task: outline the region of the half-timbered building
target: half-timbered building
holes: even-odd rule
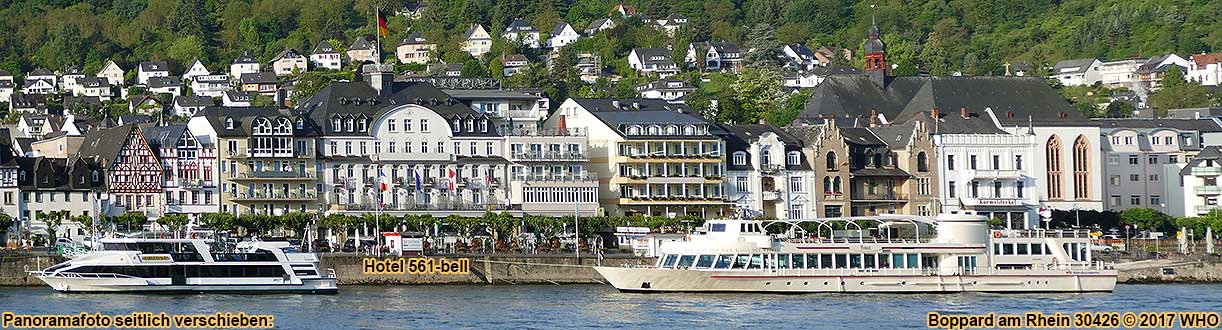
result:
[[[105,187],[109,201],[115,213],[136,212],[144,213],[150,220],[158,218],[161,214],[164,203],[163,198],[162,167],[140,128],[135,125],[125,125],[93,132],[88,135],[79,153],[80,157],[97,163],[105,172]]]
[[[162,166],[163,170],[161,177],[164,190],[165,212],[186,214],[194,218],[203,213],[219,212],[219,202],[217,194],[217,159],[214,145],[200,143],[184,123],[173,125],[146,127],[143,132]]]

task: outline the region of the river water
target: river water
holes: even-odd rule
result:
[[[551,329],[590,328],[621,329],[724,329],[728,328],[777,329],[925,329],[924,318],[928,312],[984,314],[989,313],[1112,311],[1219,311],[1222,307],[1222,285],[1178,284],[1174,285],[1118,285],[1114,294],[939,294],[935,295],[833,294],[781,295],[759,294],[625,294],[603,285],[559,285],[488,286],[472,285],[424,286],[343,286],[337,295],[274,294],[266,295],[220,294],[162,295],[104,294],[60,294],[47,287],[0,288],[0,311],[24,314],[65,314],[98,312],[110,315],[143,312],[178,314],[237,312],[274,315],[277,329]]]

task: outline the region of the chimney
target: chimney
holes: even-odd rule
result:
[[[961,116],[965,119],[971,118],[969,116],[969,114],[968,109],[965,107],[961,107],[960,112]]]
[[[560,115],[558,119],[557,128],[559,131],[563,131],[567,129],[566,119],[566,115]]]
[[[639,110],[640,109],[640,105],[639,101],[635,100],[632,103],[632,107]]]
[[[764,118],[760,118],[759,120],[758,118],[758,124],[762,125],[766,124],[766,120]]]
[[[871,110],[870,108],[870,117],[868,123],[869,123],[869,127],[873,127],[877,126],[877,118],[878,116],[876,110],[872,108]]]
[[[931,114],[931,118],[934,119],[938,119],[940,115],[940,109],[936,107],[932,109]]]
[[[612,100],[612,105],[616,110],[620,110],[620,101],[618,100]]]
[[[394,79],[393,76],[393,66],[389,65],[371,64],[366,64],[362,66],[363,77],[368,84],[380,95],[384,95],[391,92]]]

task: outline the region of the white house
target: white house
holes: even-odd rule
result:
[[[406,64],[410,63],[421,64],[426,64],[432,61],[432,53],[436,46],[435,44],[429,42],[417,32],[413,32],[400,43],[396,48],[396,56],[400,63]]]
[[[85,77],[85,76],[80,69],[73,66],[64,71],[61,77],[61,83],[60,90],[70,92],[75,90],[78,88],[79,80]]]
[[[363,62],[376,62],[379,55],[374,44],[370,42],[362,36],[355,39],[346,52],[350,61],[358,63]]]
[[[57,75],[43,68],[37,68],[27,74],[25,78],[27,89],[31,88],[31,83],[34,81],[45,81],[49,85],[49,89],[45,86],[40,85],[32,88],[34,89],[32,90],[41,92],[40,94],[44,94],[53,93],[57,90],[59,79]],[[31,92],[25,92],[28,94]]]
[[[1058,80],[1064,86],[1075,86],[1092,85],[1102,80],[1098,67],[1103,63],[1097,59],[1091,58],[1086,58],[1082,59],[1077,59],[1060,61],[1054,65],[1050,78]]]
[[[1126,59],[1103,61],[1099,64],[1098,68],[1102,84],[1109,87],[1134,87],[1138,81],[1137,70],[1150,59],[1148,58],[1129,58]]]
[[[150,77],[147,82],[147,86],[149,91],[155,94],[170,94],[176,96],[182,95],[183,84],[178,77],[170,76],[164,77]]]
[[[560,48],[572,43],[579,39],[581,37],[569,23],[561,21],[552,31],[548,44],[550,48]]]
[[[511,42],[520,43],[530,48],[539,48],[540,40],[540,32],[523,19],[519,18],[512,21],[506,28],[502,35],[507,40]]]
[[[222,96],[222,105],[225,107],[249,107],[253,97],[251,94],[239,91],[231,90],[224,92]]]
[[[796,70],[801,71],[809,70],[813,69],[820,64],[813,51],[801,44],[791,44],[782,46],[781,51],[787,66]]]
[[[809,219],[815,217],[816,183],[816,173],[804,154],[802,141],[781,129],[768,124],[726,125],[727,134],[723,135],[729,156],[725,165],[727,182],[726,195],[729,200],[733,201],[743,217],[755,217],[789,219]]]
[[[513,55],[507,55],[502,57],[501,59],[503,66],[502,74],[507,77],[511,76],[526,69],[529,65],[529,61],[526,56],[519,54],[515,54]]]
[[[95,77],[86,77],[78,80],[78,84],[77,90],[73,91],[73,94],[79,96],[86,96],[97,97],[102,101],[109,101],[112,97],[111,86],[106,79]]]
[[[169,66],[166,61],[149,61],[138,63],[137,80],[139,84],[146,85],[149,83],[149,79],[153,77],[166,77],[170,75]]]
[[[228,76],[223,74],[218,74],[214,75],[210,75],[196,76],[191,82],[191,91],[195,96],[220,97],[225,92],[233,89]]]
[[[310,61],[315,67],[333,70],[339,70],[342,66],[342,55],[332,46],[330,42],[324,40],[319,42],[310,57]]]
[[[100,71],[96,75],[96,77],[106,79],[111,86],[119,86],[124,85],[125,71],[117,63],[112,60],[107,60]]]
[[[642,98],[649,99],[660,99],[668,101],[680,101],[688,94],[696,91],[695,87],[691,85],[688,81],[676,79],[662,79],[635,87]]]
[[[212,74],[201,61],[197,59],[189,66],[183,74],[182,78],[187,81],[193,81],[195,77],[200,76],[204,76]]]
[[[465,40],[462,49],[477,58],[490,51],[492,44],[492,38],[481,24],[473,24],[465,31],[464,36]]]
[[[1185,163],[1163,165],[1163,176],[1167,178],[1164,183],[1168,194],[1167,203],[1167,214],[1174,217],[1194,217],[1203,216],[1214,210],[1222,209],[1222,204],[1219,200],[1222,195],[1222,185],[1218,184],[1219,177],[1222,173],[1222,153],[1217,146],[1208,146],[1201,150],[1197,157]],[[1142,231],[1149,228],[1137,228]]]
[[[238,56],[230,66],[230,70],[229,74],[232,80],[238,80],[244,74],[260,72],[260,64],[247,52],[243,52],[242,55]]]
[[[308,62],[306,57],[298,53],[295,49],[289,48],[280,53],[272,59],[272,65],[274,73],[278,76],[283,76],[308,71]]]
[[[22,94],[53,94],[56,90],[52,81],[47,79],[32,79],[34,80],[27,79],[25,85],[22,89]]]
[[[677,65],[671,58],[671,52],[663,48],[636,48],[631,51],[628,57],[628,62],[630,67],[642,73],[653,73],[658,74],[662,79],[678,73],[678,69]]]
[[[213,106],[216,104],[212,97],[200,96],[175,96],[172,107],[174,115],[187,117],[194,116],[194,114],[206,107]]]
[[[1219,85],[1222,80],[1222,65],[1218,64],[1222,61],[1222,53],[1210,53],[1208,54],[1195,54],[1190,57],[1188,71],[1185,78],[1189,80],[1197,82],[1202,85],[1211,86]]]
[[[608,18],[603,18],[592,21],[585,31],[586,35],[592,35],[598,32],[611,29],[616,26],[612,20]]]
[[[688,66],[694,68],[702,68],[704,72],[717,72],[722,71],[734,73],[741,70],[742,57],[737,44],[722,42],[697,42],[689,44],[689,48],[685,60]]]
[[[659,28],[666,32],[668,36],[674,36],[674,33],[684,26],[688,23],[688,18],[682,15],[678,14],[670,14],[668,17],[655,21]]]

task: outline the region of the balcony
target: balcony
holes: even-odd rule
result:
[[[1193,189],[1197,195],[1217,195],[1222,194],[1222,187],[1215,185],[1205,185],[1203,186],[1198,186]]]
[[[313,155],[304,151],[288,150],[284,150],[272,151],[268,150],[250,151],[252,150],[236,151],[232,150],[226,153],[231,159],[260,158],[297,158],[312,157]]]
[[[1196,205],[1195,209],[1198,215],[1205,215],[1207,214],[1211,211],[1217,209],[1222,209],[1222,206],[1216,205]]]
[[[586,174],[572,175],[517,175],[513,176],[513,181],[530,182],[590,182],[597,181],[598,177],[593,173],[584,173]]]
[[[313,192],[277,192],[255,191],[257,192],[250,193],[230,194],[230,198],[234,201],[239,202],[270,201],[313,201],[317,200],[317,195]]]
[[[236,173],[232,174],[230,178],[235,181],[311,181],[315,180],[315,176],[310,173],[294,171],[248,171],[250,172]]]
[[[677,153],[667,154],[660,151],[652,153],[641,153],[628,155],[629,160],[635,162],[662,161],[676,161],[689,160],[701,162],[721,162],[721,154],[717,152],[712,152],[700,154],[683,154]]]
[[[899,192],[883,192],[881,193],[856,193],[852,194],[851,199],[854,201],[883,201],[894,202],[898,201],[902,202],[906,202],[908,199],[907,195]]]
[[[183,188],[188,189],[192,189],[209,188],[216,187],[215,182],[210,181],[206,181],[202,179],[184,179],[180,178],[176,180],[177,186]]]
[[[404,203],[400,204],[385,204],[380,207],[376,204],[369,203],[351,204],[341,205],[345,211],[451,211],[457,211],[512,210],[510,206],[498,203],[481,204],[465,202],[439,202],[426,204],[421,203],[417,204]]]
[[[992,179],[1015,179],[1023,177],[1023,171],[1019,170],[974,170],[973,177],[977,178]]]
[[[641,195],[629,197],[620,197],[619,204],[630,205],[662,204],[673,205],[688,205],[697,204],[701,205],[716,204],[727,204],[733,202],[723,197],[717,196],[672,196],[658,195],[654,196]]]
[[[845,196],[844,195],[843,193],[839,192],[832,192],[824,191],[823,196],[824,200],[843,200]]]
[[[762,192],[762,199],[765,201],[771,201],[780,200],[781,198],[782,192],[778,190],[773,190],[769,191],[766,191]]]
[[[588,161],[589,159],[588,154],[581,152],[574,152],[562,151],[558,152],[550,151],[543,151],[535,152],[530,151],[526,152],[513,153],[511,159],[523,161]]]
[[[1197,176],[1217,176],[1222,175],[1222,167],[1193,167],[1190,171],[1192,175]]]
[[[771,174],[776,174],[781,172],[785,167],[781,165],[771,164],[762,165],[760,169],[761,173],[770,175]]]
[[[979,197],[977,198],[967,198],[963,199],[964,204],[975,206],[1019,206],[1023,205],[1024,198],[1010,197]]]

